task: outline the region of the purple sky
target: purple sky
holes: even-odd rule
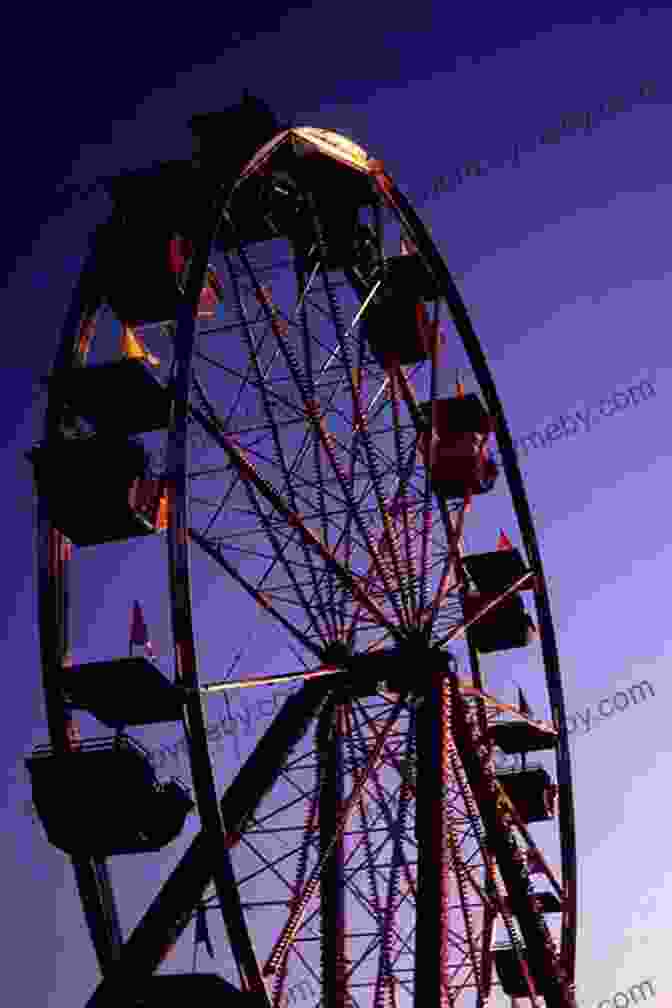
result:
[[[415,3],[402,12],[346,4],[301,6],[254,27],[239,12],[227,27],[217,14],[202,14],[194,28],[178,28],[164,5],[139,23],[118,6],[65,25],[62,13],[42,14],[40,28],[18,11],[6,37],[12,51],[3,90],[9,101],[5,173],[7,281],[2,293],[5,355],[2,418],[5,433],[3,518],[6,546],[2,639],[6,682],[5,725],[0,744],[8,782],[1,809],[0,842],[7,939],[2,946],[3,987],[21,1005],[67,1008],[84,1003],[96,981],[96,967],[68,863],[24,813],[29,788],[22,760],[32,744],[46,740],[36,633],[31,472],[21,453],[40,435],[40,376],[47,374],[88,233],[107,210],[100,194],[66,207],[54,189],[188,152],[187,116],[232,103],[244,85],[273,103],[279,117],[342,131],[384,162],[402,189],[423,194],[434,178],[473,158],[493,159],[492,171],[418,207],[462,291],[493,370],[514,436],[521,436],[648,379],[656,396],[581,433],[530,452],[522,464],[551,590],[569,713],[583,711],[644,678],[654,686],[655,697],[574,734],[575,783],[580,899],[577,995],[586,1008],[651,976],[662,1004],[670,1002],[672,972],[665,939],[672,924],[665,809],[670,769],[666,708],[669,669],[667,563],[671,561],[666,403],[672,380],[669,311],[670,146],[668,116],[672,87],[668,50],[672,13],[661,8],[592,16],[554,5],[530,14],[480,5],[461,23],[446,14],[444,4]],[[156,542],[140,549],[113,547],[101,562],[83,556],[74,581],[81,598],[74,625],[76,661],[125,653],[130,602],[139,597],[161,655],[169,656],[164,549]],[[203,677],[218,678],[238,643],[219,627],[235,591],[223,579],[202,577],[196,592]],[[193,832],[193,824],[173,847],[150,862],[118,858],[111,867],[122,893],[122,925],[130,929]],[[657,94],[594,129],[538,147],[534,139],[567,113],[595,109],[614,96],[630,100],[644,81],[654,82]],[[294,666],[278,631],[263,624],[246,657],[248,672],[290,671]],[[221,788],[238,766],[232,739],[214,755]],[[171,968],[191,968],[190,933],[180,945]],[[545,714],[540,681],[530,679],[529,701]],[[513,655],[511,675],[524,682],[528,658]],[[518,168],[503,164],[514,141],[523,149]],[[242,732],[238,739],[243,757],[255,738]],[[222,697],[212,701],[212,717],[226,713]],[[503,698],[514,701],[513,685],[502,682]],[[228,976],[222,943],[217,969]]]

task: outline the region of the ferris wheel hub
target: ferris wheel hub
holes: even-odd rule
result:
[[[355,654],[350,653],[344,645],[332,645],[325,654],[325,664],[343,667],[343,675],[336,678],[337,682],[347,696],[363,698],[383,692],[399,695],[422,696],[430,682],[431,674],[437,671],[447,674],[455,659],[451,652],[432,649],[423,632],[418,632],[399,646]]]

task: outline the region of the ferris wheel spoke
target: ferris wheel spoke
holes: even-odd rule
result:
[[[190,529],[189,534],[191,539],[224,569],[254,600],[262,609],[268,612],[293,636],[317,657],[321,659],[322,651],[310,638],[278,611],[269,601],[267,595],[257,590],[255,586],[247,581],[239,572],[223,555],[220,549],[215,547],[194,529]]]
[[[392,522],[396,521],[399,509],[399,504],[403,499],[403,491],[404,485],[401,483],[393,500],[390,510],[393,516]],[[366,588],[370,594],[376,581],[377,571],[372,560],[369,566],[366,576]],[[354,631],[363,611],[363,606],[358,605],[354,611],[348,631],[348,635],[351,635]],[[387,539],[385,529],[380,534],[376,545],[378,554],[383,554]],[[407,576],[411,586],[416,579],[411,566],[412,555],[409,551],[409,570]],[[390,587],[386,584],[386,599],[390,592]],[[392,593],[394,593],[394,586],[392,586]]]
[[[461,546],[463,539],[464,513],[464,505],[459,512],[456,527],[453,526],[453,521],[444,501],[441,501],[440,512],[446,540],[446,554],[442,562],[443,567],[434,596],[427,609],[423,611],[420,618],[422,622],[427,622],[433,629],[440,609],[452,601],[455,594],[464,582],[461,572]]]
[[[260,521],[275,552],[275,558],[283,567],[292,584],[303,609],[313,629],[325,645],[334,639],[334,628],[317,589],[315,569],[307,545],[299,534],[298,538],[303,548],[304,557],[307,561],[315,594],[311,605],[298,581],[293,565],[287,558],[287,543],[281,543],[279,538],[270,525],[267,516],[261,507],[257,497],[249,483],[245,482],[245,489],[251,504],[254,508]],[[322,618],[323,626],[318,623],[317,614]]]
[[[314,425],[309,425],[313,436],[313,467],[315,475],[317,494],[317,503],[320,513],[322,536],[325,543],[329,548],[329,524],[325,491],[323,462],[319,439],[315,435]],[[308,401],[312,402],[316,401],[315,383],[313,377],[313,366],[311,342],[307,319],[307,314],[303,305],[303,295],[300,299],[301,306],[300,321],[308,396]],[[334,629],[333,640],[339,639],[342,632],[342,617],[337,613],[336,600],[336,586],[333,571],[327,570],[327,581],[328,606],[338,624]],[[317,264],[311,275],[309,283],[313,281],[317,268]]]
[[[427,592],[429,588],[428,581],[433,520],[433,491],[429,461],[431,456],[431,443],[433,436],[433,421],[437,396],[438,364],[438,331],[433,333],[430,378],[430,395],[427,407],[430,419],[426,432],[419,436],[424,440],[425,470],[425,485],[422,506],[422,522],[420,560],[420,579],[418,604],[419,612],[424,613],[427,607]]]
[[[354,551],[356,544],[356,539],[353,526],[354,524],[352,511],[348,510],[346,517],[342,539],[344,541],[345,563],[352,570]],[[353,630],[354,618],[349,627],[346,618],[343,620],[343,638],[347,645],[352,647],[354,639]],[[350,492],[354,495],[355,491],[355,457],[352,453],[347,475]],[[365,497],[361,494],[358,504],[362,505]],[[343,591],[341,597],[343,605],[345,602],[345,594]]]
[[[317,435],[328,457],[337,479],[342,489],[345,489],[346,502],[364,537],[368,538],[366,530],[355,508],[351,495],[347,492],[347,488],[344,484],[343,473],[336,460],[333,448],[333,442],[327,434],[322,423],[318,421],[318,425],[314,424]],[[306,402],[306,396],[298,376],[296,363],[292,361],[282,333],[278,332],[276,324],[276,336],[280,345],[284,350],[284,354],[286,358],[304,398]],[[266,299],[263,306],[272,318],[272,311]],[[287,467],[284,463],[285,482],[291,486],[288,476]],[[389,580],[386,584],[387,591],[392,593]],[[378,557],[374,555],[376,560],[380,568]],[[367,545],[371,549],[370,539]],[[313,415],[313,421],[317,420]],[[383,572],[384,581],[386,579]]]
[[[431,525],[431,513],[430,508],[431,494],[427,475],[422,496],[423,521],[422,525],[420,558],[418,576],[419,597],[423,595],[426,587],[428,557],[430,552],[429,547],[432,533],[428,529]],[[416,397],[410,380],[401,367],[397,365],[390,369],[395,385],[399,382],[405,400],[413,416],[415,428],[418,432],[418,438],[425,437],[424,427],[422,423]],[[453,533],[451,521],[447,510],[445,501],[441,501],[439,509],[450,553],[458,556],[456,544],[461,537],[461,527],[463,523],[463,506],[458,533]],[[444,569],[441,584],[430,607],[421,606],[419,600],[416,608],[422,623],[432,611],[436,612],[442,600],[445,589],[445,582],[451,570],[450,555],[444,560]],[[415,441],[407,468],[408,476],[412,475],[418,441]],[[405,491],[408,483],[400,480],[400,490]],[[411,547],[410,539],[407,537],[409,555]],[[395,401],[398,409],[398,399],[395,394]],[[408,522],[405,518],[405,530]]]
[[[349,565],[349,559],[351,555],[352,537],[351,531],[354,518],[352,509],[344,509],[347,511],[346,526],[346,530],[348,541],[346,548],[346,565]],[[351,491],[354,485],[355,472],[353,462],[355,456],[351,456],[350,472],[348,473]],[[304,450],[307,445],[308,434],[304,440],[304,445],[298,453],[294,463],[292,463],[292,470],[294,470],[300,461]],[[326,489],[326,485],[327,481],[323,478],[322,480],[314,481],[313,485],[319,490]],[[361,500],[365,499],[367,494],[363,493],[358,506],[361,513]],[[345,593],[345,587],[340,590]]]
[[[404,471],[404,455],[402,437],[399,392],[399,387],[396,374],[392,369],[390,376],[390,393],[393,421],[394,441],[396,456],[396,465],[398,473]],[[393,507],[398,507],[401,511],[401,518],[403,530],[403,539],[406,561],[410,569],[414,566],[414,557],[411,546],[411,538],[410,519],[408,507],[409,504],[406,485],[402,483],[396,489]],[[417,616],[417,604],[412,589],[409,604],[409,622],[413,624]]]
[[[323,267],[322,275],[323,283],[335,329],[340,346],[352,397],[354,426],[360,434],[366,458],[368,472],[378,507],[380,520],[383,528],[391,555],[394,574],[399,585],[401,579],[401,571],[398,552],[395,548],[392,538],[387,498],[385,494],[373,444],[362,402],[360,381],[355,384],[353,363],[346,341],[342,321],[335,296],[326,272]],[[384,571],[378,568],[386,588],[390,596],[390,601],[402,626],[406,626],[409,614],[406,606],[406,613],[402,613]]]
[[[270,372],[270,364],[264,375],[256,350],[248,332],[244,330],[249,356],[255,371],[264,412],[270,427],[276,456],[278,460],[282,474],[282,488],[286,489],[292,508],[297,511],[299,506],[291,478],[291,473],[281,441],[280,433],[271,404],[265,380]],[[307,561],[312,567],[312,558],[308,549],[304,545],[304,553]],[[277,347],[276,353],[280,352],[281,347]],[[264,302],[263,308],[268,307]]]
[[[304,522],[300,515],[296,514],[267,480],[263,479],[241,449],[226,435],[219,432],[215,426],[201,411],[196,411],[201,422],[207,426],[214,439],[218,442],[241,475],[244,484],[249,484],[293,527],[297,528],[309,546],[314,548],[325,563],[331,565],[337,577],[362,604],[381,625],[387,627],[396,639],[401,637],[400,631],[385,616],[380,608],[367,597],[353,575],[343,567],[327,549],[320,539]]]
[[[342,490],[352,520],[357,526],[365,542],[372,560],[388,592],[401,626],[404,626],[404,619],[397,603],[388,577],[378,551],[371,537],[369,529],[362,519],[361,514],[350,488],[347,475],[338,461],[335,449],[335,440],[327,431],[322,416],[311,416],[316,428],[316,433]]]

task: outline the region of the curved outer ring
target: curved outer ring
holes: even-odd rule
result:
[[[43,685],[50,742],[56,751],[65,752],[67,748],[67,715],[60,688],[63,665],[70,661],[68,559],[63,536],[52,526],[44,497],[38,493],[37,541],[38,587],[38,614]],[[106,863],[93,858],[73,857],[72,862],[86,920],[101,971],[105,976],[121,953],[122,933]],[[93,283],[95,253],[89,252],[62,328],[61,339],[52,371],[45,421],[45,443],[57,436],[63,413],[63,403],[55,379],[73,360],[76,334],[82,319],[93,315],[100,305],[100,299],[93,294]]]
[[[171,380],[172,402],[168,434],[168,465],[167,480],[169,499],[168,544],[171,611],[177,684],[186,688],[183,697],[183,715],[195,794],[205,836],[213,853],[213,873],[226,928],[237,952],[237,964],[243,989],[257,991],[267,1008],[271,1005],[248,933],[233,870],[208,747],[203,702],[199,693],[190,586],[188,530],[188,407],[197,306],[226,194],[219,187],[209,186],[210,199],[205,199],[192,259],[176,321],[174,345],[175,364]],[[43,679],[51,745],[65,752],[67,717],[59,685],[64,663],[69,661],[69,600],[64,538],[51,524],[45,499],[40,496],[38,507],[38,599]],[[105,860],[72,858],[87,923],[103,976],[119,957],[122,946],[122,934]],[[95,240],[80,277],[62,331],[61,340],[52,371],[44,437],[45,444],[57,438],[66,407],[57,378],[73,366],[77,335],[83,318],[91,318],[102,302],[96,279]]]
[[[457,287],[427,231],[405,196],[398,190],[380,164],[369,162],[371,174],[383,198],[396,212],[424,262],[439,281],[441,294],[446,300],[490,412],[494,419],[505,473],[529,562],[537,577],[535,595],[548,693],[559,738],[556,759],[559,793],[562,863],[567,909],[563,917],[561,955],[570,984],[574,984],[576,917],[576,847],[570,759],[563,693],[549,599],[537,539],[513,443],[488,365]],[[221,852],[226,850],[224,828],[208,751],[202,704],[196,689],[197,675],[189,582],[187,500],[187,445],[186,430],[196,307],[224,197],[220,190],[202,224],[202,240],[194,242],[195,255],[176,332],[176,369],[169,439],[170,498],[168,535],[169,539],[171,603],[178,680],[189,687],[184,711],[195,790],[204,825]],[[58,698],[58,676],[67,651],[67,593],[66,564],[50,573],[49,558],[53,535],[48,517],[41,505],[38,534],[40,628],[44,687],[51,742],[58,747],[65,747],[65,712]],[[75,862],[75,870],[89,927],[103,974],[120,955],[121,933],[104,862]],[[93,313],[100,301],[92,281],[95,276],[92,254],[86,263],[65,323],[52,375],[71,366],[78,323],[87,311]],[[56,433],[64,406],[57,392],[50,393],[45,426],[46,440]],[[251,946],[240,966],[244,985],[264,988]],[[216,888],[230,900],[236,887],[227,869]],[[239,939],[246,936],[246,928],[237,930]],[[227,850],[225,865],[231,868]],[[226,920],[229,931],[235,922]]]
[[[441,295],[446,299],[454,322],[485,399],[490,415],[494,418],[498,443],[513,505],[530,566],[536,575],[535,602],[541,633],[541,644],[553,720],[558,734],[556,765],[558,782],[561,842],[561,861],[567,909],[563,915],[561,956],[570,984],[574,984],[576,950],[576,844],[571,768],[564,698],[555,633],[551,616],[550,603],[540,552],[531,512],[506,419],[491,373],[463,301],[452,277],[425,227],[405,196],[398,190],[379,162],[370,163],[372,173],[382,196],[399,216],[419,254],[439,282]]]

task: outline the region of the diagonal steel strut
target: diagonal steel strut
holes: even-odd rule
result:
[[[267,500],[281,517],[285,519],[290,527],[296,528],[305,542],[317,552],[326,565],[330,567],[341,582],[361,606],[371,614],[379,625],[384,626],[398,642],[403,640],[404,636],[394,624],[390,622],[383,611],[368,595],[355,576],[338,561],[322,540],[287,503],[282,496],[268,481],[263,478],[241,448],[228,436],[222,433],[202,411],[192,405],[191,410],[192,415],[224,450],[243,480],[251,484],[261,496]]]
[[[100,1008],[119,1005],[119,991],[127,991],[139,982],[146,981],[161,963],[167,947],[175,943],[190,921],[193,912],[213,878],[213,865],[205,834],[202,830],[195,838],[124,945],[119,959],[87,1003],[86,1008]],[[307,682],[297,693],[289,697],[226,791],[220,803],[223,820],[229,836],[241,831],[279,775],[283,761],[304,736],[310,722],[319,712],[327,696],[327,690],[322,680]]]

